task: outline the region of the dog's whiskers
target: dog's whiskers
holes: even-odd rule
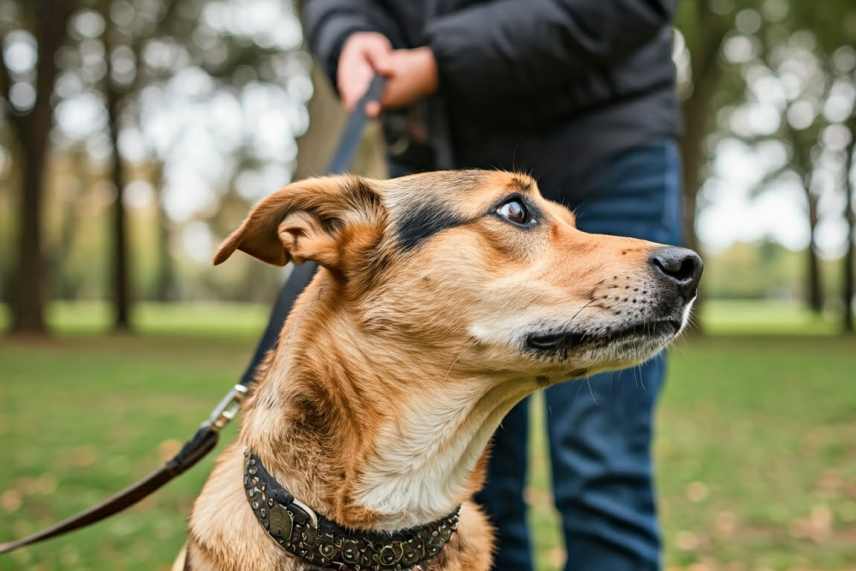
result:
[[[582,312],[584,310],[593,304],[596,300],[592,298],[579,309],[577,311],[572,317],[568,323],[568,325],[572,324],[574,321]]]

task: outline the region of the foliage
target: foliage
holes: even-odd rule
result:
[[[94,259],[81,253],[80,233],[107,233],[107,209],[155,203],[153,222],[159,229],[150,243],[131,242],[128,253],[152,252],[161,259],[131,289],[164,290],[158,274],[173,271],[164,263],[185,243],[185,228],[196,240],[213,241],[225,234],[253,200],[288,181],[295,167],[296,137],[306,128],[305,103],[311,93],[307,58],[300,48],[301,34],[290,3],[271,0],[64,0],[55,14],[40,3],[0,1],[0,28],[11,75],[0,91],[15,109],[7,106],[2,127],[14,126],[37,102],[50,101],[49,112],[57,117],[39,124],[50,125],[51,161],[38,169],[47,179],[32,182],[23,196],[45,195],[43,203],[18,208],[18,192],[5,193],[20,177],[24,164],[18,156],[0,163],[0,174],[5,180],[0,208],[29,213],[29,218],[0,213],[0,220],[14,219],[46,243],[26,256],[17,251],[0,262],[0,293],[9,298],[8,284],[25,281],[50,290],[50,296],[75,294],[74,272],[87,273],[88,268],[67,263],[71,257]],[[209,287],[207,276],[197,281],[202,289],[232,289],[231,295],[266,296],[275,287],[276,276],[269,272],[254,277],[244,270],[232,285]],[[68,14],[67,24],[57,23],[57,57],[44,53],[32,28],[60,13]],[[12,261],[43,258],[52,264],[46,276],[14,279]],[[99,239],[94,248],[102,272],[123,255],[121,247],[103,260],[106,249]],[[41,82],[37,64],[56,60],[55,89]],[[109,185],[108,159],[121,153],[122,160]],[[9,237],[8,242],[22,249],[32,241]],[[108,245],[126,233],[118,222]],[[107,291],[108,280],[104,274],[97,295]],[[97,220],[101,228],[84,224],[86,218]],[[80,156],[68,169],[70,156]],[[116,188],[129,193],[124,201]]]

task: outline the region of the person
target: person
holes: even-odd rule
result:
[[[578,227],[587,232],[621,234],[672,244],[680,242],[680,164],[676,141],[680,125],[675,72],[671,56],[675,0],[434,0],[307,0],[302,13],[310,47],[336,87],[345,107],[352,109],[375,73],[388,77],[383,99],[365,110],[383,121],[391,175],[441,168],[500,168],[526,171],[535,177],[543,194],[575,209]],[[661,539],[658,526],[651,456],[654,408],[665,376],[665,357],[661,355],[635,369],[598,375],[587,381],[559,385],[546,390],[545,398],[554,501],[561,517],[568,569],[592,571],[641,571],[660,568]],[[529,404],[524,401],[509,414],[495,436],[486,486],[477,498],[498,530],[495,569],[523,571],[534,568],[524,495],[527,469]]]

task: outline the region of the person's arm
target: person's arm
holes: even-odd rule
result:
[[[437,18],[428,27],[429,45],[435,56],[444,90],[471,100],[530,94],[566,83],[575,77],[580,77],[619,61],[653,38],[671,23],[676,0],[502,0],[475,6]]]

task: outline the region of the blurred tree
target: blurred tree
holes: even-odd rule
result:
[[[130,181],[128,170],[124,164],[120,144],[120,139],[125,122],[131,118],[129,110],[143,88],[155,81],[166,79],[163,70],[156,70],[144,64],[143,52],[151,42],[168,38],[182,0],[170,0],[155,2],[136,2],[129,0],[98,0],[98,11],[103,22],[103,39],[106,69],[102,82],[102,89],[107,116],[111,150],[110,179],[115,194],[111,225],[112,266],[110,291],[113,304],[114,330],[125,331],[131,329],[132,280],[130,274],[132,251],[128,243],[128,225],[125,192]],[[167,281],[174,275],[167,246],[158,247],[158,252],[164,257],[159,260],[159,270]],[[159,228],[159,240],[169,236],[169,229]],[[167,216],[157,216],[159,225],[170,224]],[[158,176],[155,184],[163,184],[162,176]],[[162,165],[156,165],[155,170],[162,174]],[[154,194],[160,200],[161,194],[159,187]]]
[[[815,165],[812,157],[817,141],[817,132],[820,127],[814,123],[807,128],[796,128],[794,123],[786,118],[783,122],[786,140],[791,145],[792,161],[790,168],[799,178],[801,188],[804,194],[809,232],[809,242],[805,250],[806,258],[805,288],[806,306],[817,315],[822,314],[824,307],[824,295],[817,240],[818,227],[820,220],[819,205],[822,192],[815,183]],[[786,112],[793,116],[793,111],[802,103],[798,100],[790,103]]]
[[[856,39],[856,5],[850,0],[827,0],[822,9],[803,2],[791,2],[792,16],[790,24],[795,31],[791,38],[810,38],[810,42],[803,40],[804,48],[809,49],[817,60],[818,73],[810,79],[806,89],[814,97],[804,97],[794,105],[814,104],[814,119],[803,132],[802,136],[794,130],[794,122],[799,122],[799,114],[788,115],[788,123],[795,149],[795,166],[803,170],[822,170],[821,159],[832,155],[840,165],[840,184],[833,183],[833,190],[841,193],[843,206],[842,217],[846,225],[841,288],[842,330],[846,333],[853,332],[854,264],[854,236],[856,232],[853,207],[852,167],[856,129]],[[817,204],[808,212],[813,238],[808,248],[810,296],[815,288],[822,292],[821,284],[814,281],[819,275],[816,248]],[[816,311],[822,309],[822,300],[810,297],[810,306]],[[811,189],[804,183],[809,201],[813,193]],[[806,152],[806,146],[813,144],[814,152]]]
[[[816,158],[821,150],[818,146],[818,138],[826,124],[818,110],[828,96],[831,83],[820,60],[816,58],[809,47],[811,36],[795,37],[789,28],[783,35],[784,27],[768,27],[757,36],[759,47],[758,54],[746,63],[743,71],[747,86],[744,114],[735,117],[737,122],[730,130],[732,134],[757,147],[775,140],[788,148],[789,160],[764,174],[752,194],[756,196],[781,188],[793,179],[803,195],[809,240],[805,252],[804,289],[806,306],[816,314],[822,313],[824,306],[824,289],[817,242],[818,228],[821,219],[820,204],[824,188],[819,179]],[[739,124],[740,120],[760,108],[776,113],[776,128],[771,132],[759,133],[749,125]]]
[[[14,278],[15,288],[11,295],[12,307],[12,332],[42,334],[46,332],[44,311],[46,288],[46,273],[42,223],[45,173],[49,147],[49,138],[54,118],[54,89],[58,74],[58,54],[68,38],[68,22],[77,5],[75,0],[8,0],[3,3],[2,36],[3,56],[0,60],[0,89],[4,118],[14,136],[13,156],[20,166],[20,180],[18,216],[17,263]]]
[[[130,329],[131,294],[130,289],[128,236],[125,200],[125,190],[128,182],[122,159],[119,143],[121,127],[121,108],[124,98],[127,94],[119,82],[120,76],[116,69],[117,60],[121,53],[116,50],[119,34],[111,14],[112,2],[103,2],[101,8],[103,20],[106,24],[103,36],[106,70],[103,80],[103,91],[108,119],[108,125],[111,153],[110,178],[114,192],[113,208],[111,229],[112,261],[112,285],[111,289],[114,315],[114,329],[118,331],[126,331]]]
[[[172,226],[165,208],[163,194],[165,181],[164,172],[164,165],[162,161],[156,161],[153,166],[152,181],[155,194],[155,199],[157,214],[157,236],[158,268],[154,294],[154,299],[162,303],[175,301],[178,296],[177,274],[172,253]]]
[[[846,226],[841,278],[841,314],[842,332],[849,335],[854,332],[854,303],[856,272],[856,255],[854,251],[856,239],[856,214],[854,210],[854,154],[856,150],[856,4],[851,0],[827,0],[822,10],[807,3],[796,2],[794,8],[796,17],[803,26],[815,31],[818,52],[833,80],[829,96],[825,103],[824,114],[830,125],[823,134],[824,144],[835,153],[842,146],[842,174],[839,178],[844,200],[842,216]]]
[[[786,145],[789,157],[762,176],[755,194],[785,187],[799,188],[803,196],[809,237],[804,259],[804,292],[806,304],[814,313],[821,313],[825,307],[823,276],[818,249],[818,232],[823,214],[821,208],[823,201],[840,190],[831,181],[830,173],[838,168],[844,139],[838,130],[843,119],[840,113],[843,83],[833,66],[834,52],[853,42],[854,17],[852,4],[844,0],[830,0],[823,10],[817,10],[802,3],[766,0],[752,17],[746,9],[737,14],[737,33],[728,41],[741,62],[740,69],[745,86],[740,105],[720,112],[730,136],[735,136],[757,147]],[[850,19],[850,33],[841,23]]]
[[[707,178],[712,154],[712,136],[719,131],[720,125],[715,121],[716,111],[740,99],[742,92],[742,78],[735,66],[723,56],[723,46],[736,27],[740,11],[731,0],[685,0],[678,3],[676,26],[681,34],[675,46],[679,77],[679,90],[683,100],[684,131],[680,141],[683,164],[683,228],[686,245],[698,251],[702,250],[696,231],[696,219],[700,206],[700,194]],[[694,332],[703,333],[703,322],[700,316],[704,298],[702,289],[696,303]],[[754,0],[739,2],[744,11],[759,3]]]
[[[58,237],[54,246],[48,250],[46,257],[54,271],[52,292],[61,299],[76,299],[80,287],[79,278],[71,270],[70,257],[80,234],[85,192],[92,186],[93,178],[89,157],[84,146],[80,144],[76,144],[66,151],[64,158],[69,172],[64,173],[61,194],[57,199],[61,202],[60,209],[64,214],[59,223]]]
[[[105,24],[104,39],[108,70],[103,83],[105,105],[108,112],[113,161],[111,178],[118,197],[114,205],[112,238],[114,267],[112,287],[117,329],[129,327],[130,284],[129,271],[130,265],[123,191],[130,181],[127,169],[122,167],[120,142],[123,129],[141,134],[147,162],[153,167],[148,172],[157,202],[158,276],[155,287],[155,298],[166,300],[176,296],[176,274],[171,253],[171,223],[165,208],[163,187],[167,182],[167,163],[175,151],[177,140],[165,140],[162,132],[151,135],[144,124],[153,117],[142,112],[142,97],[154,87],[163,88],[183,72],[186,80],[193,73],[196,84],[208,86],[204,90],[212,100],[226,92],[237,96],[244,87],[287,81],[281,73],[297,71],[292,64],[286,71],[283,59],[288,56],[275,41],[224,19],[227,13],[240,9],[239,4],[200,0],[98,0]],[[255,154],[253,148],[234,150],[234,155]],[[239,159],[232,158],[235,165],[247,164]],[[220,28],[211,26],[212,21],[220,24]],[[255,167],[265,161],[254,161]]]
[[[301,31],[289,4],[273,0],[82,0],[57,2],[20,0],[0,0],[0,29],[5,44],[0,83],[4,144],[14,156],[3,177],[22,185],[20,213],[3,219],[15,221],[21,239],[8,240],[6,248],[14,248],[19,268],[13,273],[4,262],[3,281],[15,285],[13,312],[16,329],[45,331],[43,308],[48,291],[68,293],[67,284],[92,297],[100,296],[104,261],[113,265],[108,288],[117,305],[117,326],[127,326],[131,298],[129,268],[155,267],[158,279],[135,279],[161,300],[177,296],[177,280],[170,243],[175,235],[184,247],[182,274],[195,284],[185,290],[197,295],[220,290],[233,299],[266,299],[273,281],[237,263],[231,275],[249,276],[247,280],[215,279],[207,283],[206,240],[221,236],[206,229],[211,214],[222,209],[243,214],[247,202],[288,181],[296,162],[294,137],[306,129],[305,101],[311,93],[307,58],[299,49]],[[125,203],[139,213],[151,212],[158,231],[134,229],[134,237],[158,244],[132,260]],[[85,178],[95,192],[84,192],[81,208],[65,208],[72,194],[71,181]],[[75,144],[86,147],[86,178],[66,163]],[[46,288],[48,267],[75,277],[79,283],[63,282],[60,289]],[[100,228],[105,204],[110,212],[109,241],[93,236]],[[42,237],[42,216],[58,223]],[[172,230],[173,216],[183,224],[180,235]],[[156,212],[147,209],[152,194],[157,201]],[[101,257],[102,244],[112,245],[112,252]],[[55,142],[48,167],[48,140]],[[84,213],[86,224],[76,224],[77,214]],[[49,188],[63,191],[45,199]],[[193,197],[184,184],[196,183]],[[58,124],[51,134],[55,107]],[[83,270],[90,262],[98,271]]]
[[[695,228],[698,195],[706,175],[705,168],[708,157],[706,138],[716,129],[715,110],[724,103],[717,100],[722,80],[732,71],[722,57],[722,48],[726,38],[734,26],[735,10],[731,3],[712,0],[693,0],[679,3],[676,25],[681,32],[687,54],[677,54],[688,59],[679,68],[683,73],[681,89],[683,100],[684,132],[681,141],[683,162],[684,228],[685,239],[689,247],[700,250]]]
[[[844,215],[847,226],[845,238],[845,253],[843,258],[842,279],[842,329],[845,334],[854,334],[854,298],[856,294],[856,251],[856,211],[854,211],[854,194],[856,190],[854,183],[854,164],[856,157],[856,105],[853,105],[850,118],[847,123],[850,136],[850,141],[846,149],[846,156],[843,183],[845,196],[844,207]]]

